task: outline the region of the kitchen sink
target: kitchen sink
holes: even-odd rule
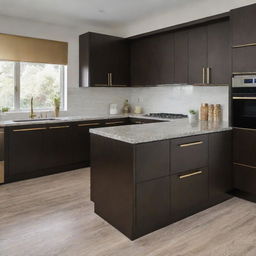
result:
[[[29,122],[40,121],[44,121],[57,120],[56,118],[40,118],[38,119],[27,119],[13,120],[13,122]]]

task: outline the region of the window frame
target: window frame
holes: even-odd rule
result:
[[[21,82],[20,69],[21,67],[21,63],[42,64],[49,64],[51,63],[44,63],[20,62],[12,61],[0,60],[2,62],[10,62],[14,63],[13,78],[14,76],[14,89],[13,87],[14,93],[14,100],[13,105],[14,107],[10,109],[10,112],[27,112],[30,110],[22,109],[20,107],[21,86],[20,80]],[[60,110],[66,110],[67,103],[67,66],[65,65],[58,65],[60,66],[60,91],[61,103]],[[53,109],[51,108],[38,108],[34,110],[37,111],[50,111]],[[59,64],[51,64],[53,65],[57,65]]]

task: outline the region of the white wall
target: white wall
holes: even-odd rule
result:
[[[256,3],[256,0],[190,0],[190,4],[185,3],[179,5],[179,7],[160,13],[136,20],[129,24],[125,26],[117,26],[115,33],[123,36],[127,37],[151,31],[183,23],[218,14],[230,11],[232,9],[251,4]]]

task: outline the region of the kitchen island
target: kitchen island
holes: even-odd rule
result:
[[[221,202],[230,198],[229,192],[232,188],[232,129],[225,123],[201,122],[190,124],[186,118],[169,122],[139,125],[91,129],[91,199],[95,204],[95,212],[104,219],[132,240]]]

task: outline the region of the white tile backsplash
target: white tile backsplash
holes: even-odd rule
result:
[[[229,88],[226,86],[204,87],[185,85],[171,85],[173,86],[134,88],[68,88],[68,111],[64,112],[61,112],[61,116],[85,116],[104,115],[109,114],[109,103],[117,103],[119,111],[120,112],[126,98],[133,106],[138,104],[138,99],[140,100],[139,105],[142,106],[144,113],[155,112],[167,112],[187,114],[190,109],[199,109],[201,103],[221,104],[223,111],[223,120],[228,122]],[[10,113],[2,118],[6,120],[10,119],[25,118],[28,118],[28,113]],[[52,112],[48,114],[52,116]]]
[[[199,110],[201,103],[217,104],[221,104],[223,112],[223,120],[228,122],[229,116],[228,112],[229,106],[229,86],[206,86],[208,87],[185,85],[175,85],[171,86],[161,87],[137,88],[132,88],[130,101],[132,105],[137,104],[139,98],[141,107],[142,106],[145,113],[152,112],[167,112],[176,113],[187,114],[190,109]]]

